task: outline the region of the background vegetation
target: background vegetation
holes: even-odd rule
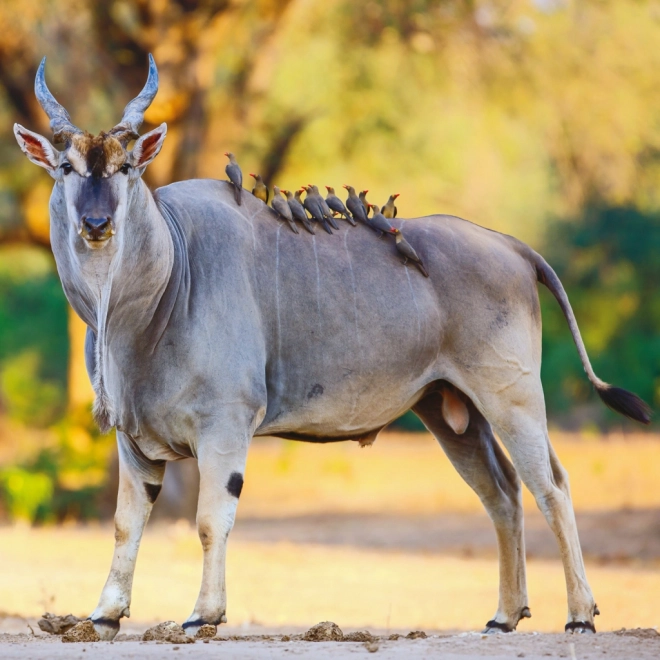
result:
[[[374,202],[399,191],[402,216],[453,213],[527,241],[551,262],[567,287],[597,372],[606,379],[634,390],[657,407],[660,397],[660,155],[660,2],[603,0],[434,0],[107,0],[24,0],[0,4],[0,291],[0,491],[4,517],[37,520],[96,516],[95,495],[104,487],[114,439],[98,436],[87,412],[90,395],[81,352],[82,327],[68,310],[49,249],[47,205],[52,180],[22,156],[11,133],[15,121],[49,136],[47,121],[33,96],[34,73],[41,56],[48,55],[47,77],[51,88],[78,125],[94,132],[112,127],[145,80],[147,52],[155,53],[162,85],[143,130],[166,120],[170,129],[164,150],[146,174],[153,186],[188,177],[224,177],[225,150],[237,152],[245,171],[261,171],[268,183],[290,188],[306,182],[367,187]],[[555,300],[542,291],[544,326],[543,378],[551,420],[566,427],[622,424],[596,403]]]

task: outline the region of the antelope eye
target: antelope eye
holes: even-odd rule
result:
[[[70,174],[73,170],[73,169],[70,163],[66,162],[65,162],[60,165],[64,175],[66,175]]]
[[[123,174],[128,174],[129,171],[131,167],[129,163],[125,162],[121,167],[119,171]]]

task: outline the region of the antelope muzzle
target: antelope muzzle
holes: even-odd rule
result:
[[[107,240],[115,233],[112,219],[110,216],[100,217],[93,217],[83,215],[81,219],[80,232],[81,236],[90,243],[99,243]]]

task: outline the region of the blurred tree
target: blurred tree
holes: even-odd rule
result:
[[[33,76],[41,56],[48,55],[48,85],[81,127],[96,131],[113,126],[146,79],[146,53],[154,52],[161,75],[161,89],[146,117],[145,129],[166,120],[170,131],[162,153],[146,173],[153,186],[192,176],[223,177],[226,150],[237,152],[245,172],[259,170],[268,182],[291,188],[310,181],[369,187],[372,201],[384,200],[393,191],[402,193],[399,208],[404,217],[445,211],[518,236],[545,252],[567,284],[596,366],[605,377],[657,400],[660,372],[657,356],[658,321],[653,253],[660,196],[660,6],[650,0],[626,3],[609,0],[371,0],[107,0],[24,0],[0,5],[0,244],[29,244],[45,251],[48,245],[48,199],[53,181],[19,154],[11,129],[14,120],[48,135],[48,123],[33,95]],[[83,456],[85,423],[75,415],[91,397],[81,349],[85,328],[71,313],[67,340],[65,306],[51,263],[49,277],[0,281],[0,379],[4,412],[48,426],[62,413],[62,401],[53,394],[67,379],[66,355],[70,354],[68,432],[36,462],[20,464],[52,476],[54,494],[84,492],[86,466],[60,486],[55,473],[78,459],[63,446],[76,437]],[[588,399],[588,389],[556,304],[545,299],[544,378],[551,414]],[[1,253],[8,272],[18,272],[20,261]],[[41,402],[35,409],[22,393],[28,390]],[[559,219],[549,234],[544,230],[549,216]],[[99,447],[105,442],[85,431]]]

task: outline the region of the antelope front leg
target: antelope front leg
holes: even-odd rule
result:
[[[200,488],[197,517],[198,531],[204,554],[202,583],[199,595],[193,612],[183,626],[189,635],[195,635],[198,629],[205,624],[217,625],[226,621],[225,559],[228,536],[233,526],[236,511],[242,487],[247,451],[247,442],[241,442],[239,447],[233,442],[231,448],[224,447],[221,440],[218,444],[210,443],[199,447],[198,458],[200,477]]]
[[[119,454],[119,486],[117,506],[115,517],[115,548],[110,572],[96,608],[90,617],[102,640],[113,640],[119,630],[119,619],[125,616],[129,618],[133,576],[140,543],[144,527],[149,517],[153,504],[161,489],[165,468],[165,461],[151,462],[142,455],[127,436],[117,430],[117,438]]]

